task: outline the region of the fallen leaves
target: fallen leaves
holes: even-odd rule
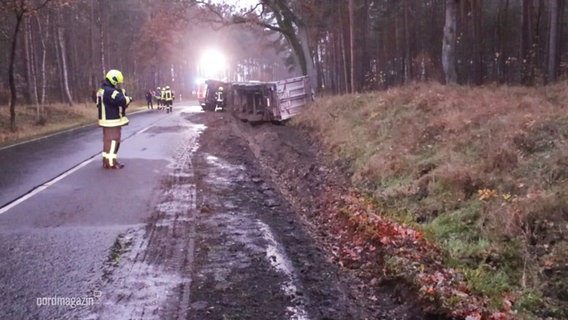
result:
[[[483,201],[486,200],[490,199],[497,196],[497,191],[492,189],[479,189],[478,192],[479,200]]]
[[[336,231],[334,236],[342,240],[334,246],[334,255],[339,265],[352,269],[363,268],[369,264],[372,259],[378,260],[393,258],[383,266],[382,277],[397,279],[401,277],[417,289],[418,297],[425,304],[431,304],[430,308],[439,312],[447,313],[449,317],[464,319],[491,320],[510,320],[511,308],[504,308],[503,312],[492,312],[487,308],[488,302],[486,297],[472,295],[463,276],[459,271],[444,266],[442,252],[437,246],[427,240],[421,232],[410,226],[397,223],[377,213],[368,200],[355,192],[340,195],[336,195],[340,199],[333,201],[333,206],[325,208],[330,219],[337,219],[338,214],[346,224],[335,224]],[[481,200],[497,196],[497,191],[483,188],[479,193]],[[383,254],[380,258],[372,254]]]

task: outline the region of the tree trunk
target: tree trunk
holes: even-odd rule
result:
[[[521,83],[524,85],[532,85],[534,78],[534,52],[532,48],[533,41],[532,28],[533,28],[532,23],[533,0],[523,0],[521,11],[521,32],[520,55],[522,64],[521,75]]]
[[[442,54],[442,63],[445,76],[446,84],[453,84],[457,83],[456,60],[455,54],[456,50],[456,38],[457,16],[457,7],[459,3],[459,0],[446,0],[446,10]]]
[[[483,62],[482,58],[483,54],[482,49],[482,9],[483,7],[482,0],[471,0],[471,8],[473,23],[472,34],[473,42],[473,67],[474,83],[477,85],[481,85],[483,81]]]
[[[345,34],[341,31],[341,42],[340,46],[341,46],[342,63],[343,71],[342,69],[343,78],[344,90],[343,92],[347,93],[351,92],[349,86],[349,73],[350,75],[348,68],[349,63],[348,62],[348,57],[347,55]]]
[[[102,74],[103,76],[106,72],[105,55],[105,42],[104,31],[105,25],[103,22],[103,14],[105,5],[104,1],[99,1],[99,14],[100,14],[97,20],[98,25],[99,29],[99,36],[101,67]]]
[[[341,75],[339,82],[343,84],[339,86],[340,88],[340,93],[346,93],[350,92],[348,86],[349,80],[348,63],[348,59],[346,50],[345,29],[344,14],[340,12],[340,24],[341,28],[338,30],[339,40],[338,48],[340,57],[339,62],[340,66],[339,70]]]
[[[41,124],[42,118],[42,113],[41,106],[39,101],[38,82],[38,75],[36,54],[36,50],[34,44],[34,39],[33,35],[32,26],[30,19],[26,19],[26,47],[26,53],[27,61],[26,61],[28,77],[28,94],[31,98],[31,102],[36,105],[36,122]]]
[[[404,0],[403,6],[404,14],[404,35],[405,39],[404,60],[404,83],[409,83],[411,80],[412,69],[411,46],[409,18],[408,16],[409,12],[408,0]]]
[[[396,14],[394,18],[394,55],[393,60],[394,82],[397,86],[403,83],[401,77],[404,73],[403,68],[404,70],[403,62],[404,64],[404,51],[401,38],[402,38],[402,29],[399,14]]]
[[[533,29],[534,34],[533,38],[535,43],[534,52],[535,55],[534,60],[535,69],[539,69],[543,74],[543,82],[547,81],[545,78],[546,66],[546,51],[547,49],[546,32],[545,28],[543,26],[546,22],[546,17],[548,13],[546,10],[545,0],[536,0],[535,9],[536,13],[535,18]]]
[[[559,33],[558,30],[559,12],[558,14],[559,4],[560,0],[550,0],[549,15],[549,34],[548,41],[549,39],[548,54],[547,75],[546,79],[548,84],[557,81],[558,71],[558,62],[557,58],[558,48],[558,37]]]
[[[355,71],[356,85],[356,90],[358,91],[362,90],[365,83],[365,75],[369,73],[371,64],[369,56],[367,40],[368,42],[368,34],[367,30],[368,20],[368,12],[369,8],[368,1],[358,2],[354,12],[356,25],[356,34],[358,35],[355,48],[357,62]]]
[[[24,10],[16,13],[16,25],[14,31],[11,47],[9,66],[9,85],[11,94],[9,107],[10,111],[10,128],[13,133],[17,130],[16,121],[16,116],[15,109],[17,96],[16,91],[15,78],[14,74],[15,70],[15,58],[16,54],[17,40],[19,33],[24,14]]]
[[[63,27],[59,26],[57,28],[57,41],[59,46],[62,71],[64,91],[65,91],[65,96],[69,105],[71,106],[73,105],[73,101],[71,93],[69,87],[68,70],[66,52],[64,37],[64,31]]]
[[[26,91],[25,89],[26,104],[32,103],[37,104],[37,87],[35,86],[34,71],[34,67],[35,59],[32,36],[33,32],[31,26],[29,18],[24,18],[23,24],[24,52],[25,56],[26,72]],[[34,86],[36,89],[34,95]]]
[[[47,85],[46,64],[47,48],[47,43],[49,39],[49,15],[46,15],[45,30],[44,34],[41,21],[36,15],[42,48],[41,72],[41,94],[39,99],[39,103],[42,109],[45,102],[46,91]],[[39,110],[42,112],[44,110]]]
[[[89,49],[90,47],[89,54],[89,88],[93,89],[97,87],[98,83],[97,82],[99,78],[98,68],[96,68],[96,28],[90,28],[89,33]],[[96,24],[96,18],[94,4],[95,6],[95,1],[89,1],[89,16],[91,24]]]
[[[305,69],[304,74],[309,76],[312,90],[317,90],[317,72],[311,52],[309,45],[309,39],[308,32],[305,25],[302,23],[298,23],[298,36],[305,62]]]
[[[506,32],[508,29],[509,22],[508,21],[509,9],[510,5],[509,0],[500,0],[499,7],[497,26],[498,26],[495,31],[495,49],[494,49],[497,54],[494,65],[496,78],[499,83],[506,83],[509,77],[508,74],[509,67],[507,57],[509,57],[509,49],[506,44],[506,40],[508,35]]]
[[[355,94],[355,46],[354,41],[355,35],[354,12],[354,0],[348,0],[349,23],[350,39],[350,46],[349,44],[350,52],[350,92]]]
[[[322,63],[326,62],[327,61],[323,61],[318,57],[323,57],[323,52],[325,51],[324,47],[327,47],[327,44],[320,42],[317,45],[317,50],[316,48],[317,55],[315,56],[319,58],[316,59],[316,67],[318,78],[317,80],[318,88],[323,88],[327,87],[327,85],[323,67],[322,68]],[[275,80],[272,78],[268,80]]]

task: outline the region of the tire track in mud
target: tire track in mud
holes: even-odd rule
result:
[[[353,283],[336,269],[306,231],[299,216],[281,194],[276,184],[261,165],[242,130],[238,129],[241,124],[223,116],[207,113],[195,117],[205,122],[209,130],[204,132],[199,152],[194,159],[197,191],[197,233],[194,271],[192,279],[189,320],[225,319],[308,320],[383,319],[383,317],[375,317],[357,302],[349,287]]]
[[[268,199],[259,198],[258,185],[264,183],[260,178],[249,176],[246,166],[231,163],[212,155],[204,155],[203,163],[202,179],[199,184],[202,204],[197,227],[198,245],[196,251],[197,264],[192,287],[192,310],[187,319],[281,319],[309,320],[305,300],[302,296],[302,289],[295,271],[283,248],[275,239],[276,237],[270,227],[259,219],[259,214],[273,214],[279,200],[271,199],[275,194],[266,185],[261,188]]]

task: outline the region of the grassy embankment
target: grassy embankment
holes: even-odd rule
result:
[[[38,121],[37,110],[35,106],[16,105],[16,121],[17,129],[14,133],[10,129],[10,112],[7,105],[0,106],[0,147],[24,141],[81,126],[91,124],[96,124],[97,120],[97,108],[91,103],[87,104],[78,104],[71,106],[64,104],[45,105]],[[144,107],[137,105],[129,106],[127,113],[142,109]]]
[[[509,87],[448,87],[437,84],[419,84],[380,92],[319,99],[310,109],[294,120],[293,124],[308,128],[343,163],[349,163],[351,180],[381,216],[417,230],[442,250],[443,254],[438,258],[453,272],[437,273],[438,279],[429,288],[422,285],[429,264],[423,261],[418,269],[414,260],[387,254],[385,265],[386,274],[407,280],[446,310],[458,309],[468,304],[459,302],[480,295],[490,314],[517,319],[568,319],[568,107],[567,83],[539,88]],[[442,287],[444,283],[459,283],[462,289],[452,291]],[[445,275],[454,278],[444,282]],[[369,223],[374,220],[355,219]]]

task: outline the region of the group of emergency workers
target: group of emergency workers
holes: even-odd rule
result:
[[[108,169],[122,169],[125,165],[117,160],[117,155],[121,141],[121,127],[126,125],[130,122],[126,116],[126,110],[133,99],[132,97],[127,95],[125,89],[121,88],[121,84],[125,81],[123,75],[119,70],[113,69],[107,72],[99,90],[96,93],[94,97],[98,111],[98,124],[103,130],[103,149],[102,156],[103,168]],[[148,90],[145,94],[148,109],[153,109],[152,99],[156,100],[158,110],[166,109],[167,113],[173,112],[173,101],[175,97],[173,92],[168,85],[162,88],[158,87],[156,91]]]
[[[167,113],[173,112],[173,100],[175,100],[175,95],[169,86],[162,87],[164,88],[158,87],[155,91],[149,90],[146,93],[147,109],[153,109],[153,100],[155,100],[158,110],[166,109]]]

